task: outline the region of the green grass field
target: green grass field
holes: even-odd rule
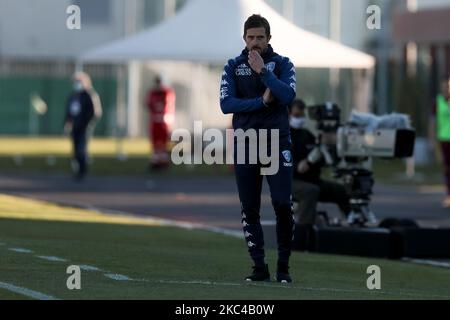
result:
[[[27,296],[1,287],[2,283],[32,290],[60,299],[248,299],[450,299],[450,270],[395,261],[339,256],[311,254],[295,252],[292,257],[292,275],[295,281],[292,285],[282,285],[275,282],[260,284],[250,284],[243,281],[251,266],[243,240],[202,230],[192,230],[164,226],[155,221],[125,216],[111,216],[97,212],[59,206],[43,202],[0,195],[0,299],[27,299]],[[87,265],[100,269],[96,271],[81,271],[81,290],[68,290],[66,286],[68,275],[65,271],[69,265]],[[368,265],[378,265],[381,269],[381,290],[369,291],[366,286]],[[272,272],[276,261],[276,252],[270,249],[267,253]],[[105,273],[126,276],[123,281],[107,278]],[[38,256],[57,257],[65,261],[48,261]]]

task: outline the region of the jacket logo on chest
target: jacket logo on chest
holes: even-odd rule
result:
[[[275,66],[276,66],[275,62],[270,62],[265,65],[265,66],[268,71],[273,72],[275,70]]]
[[[251,68],[245,64],[242,64],[238,66],[235,71],[236,72],[236,76],[251,76],[252,72]]]

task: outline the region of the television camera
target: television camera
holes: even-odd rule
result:
[[[316,138],[316,146],[308,157],[308,162],[315,163],[322,160],[333,169],[335,177],[341,179],[350,198],[351,212],[347,217],[348,224],[356,226],[363,226],[377,223],[377,218],[370,208],[371,196],[373,192],[374,180],[372,168],[373,158],[381,158],[390,159],[411,157],[414,151],[415,135],[415,130],[411,127],[409,117],[404,114],[394,114],[378,116],[372,114],[353,111],[346,123],[341,124],[341,111],[338,105],[334,103],[328,102],[327,103],[308,107],[306,111],[306,119],[304,128],[310,131]]]

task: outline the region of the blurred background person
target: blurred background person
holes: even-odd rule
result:
[[[316,222],[317,214],[317,202],[333,203],[337,204],[341,211],[346,216],[350,213],[351,209],[349,202],[349,197],[343,185],[335,182],[324,180],[321,177],[321,170],[325,163],[323,159],[313,163],[308,160],[308,157],[317,146],[316,137],[304,126],[305,122],[305,113],[306,105],[301,99],[295,99],[290,108],[290,128],[292,143],[292,153],[294,165],[294,169],[292,189],[293,198],[297,203],[294,213],[298,224],[297,228],[299,233],[303,239],[307,239],[309,233]],[[323,143],[336,145],[335,138],[328,133],[323,135]],[[306,244],[306,240],[300,242]]]
[[[102,113],[102,108],[100,98],[92,86],[92,82],[90,77],[87,73],[81,72],[76,72],[73,77],[73,91],[70,95],[67,102],[66,115],[65,119],[64,132],[70,135],[72,142],[73,157],[76,163],[76,166],[74,178],[81,181],[85,176],[88,170],[88,140],[93,132],[95,124],[101,117]]]
[[[150,169],[158,169],[167,168],[169,164],[169,159],[168,144],[172,127],[174,123],[175,107],[175,102],[176,98],[174,90],[168,86],[164,84],[161,76],[156,76],[154,83],[154,87],[149,90],[147,96],[147,106],[149,113],[149,134],[152,146],[152,155],[150,161]]]
[[[444,173],[447,195],[442,204],[446,208],[450,208],[450,74],[442,78],[441,87],[441,93],[437,95],[435,102],[432,109],[432,115],[430,123],[430,141],[438,143],[440,147],[442,156],[442,160],[444,168]]]

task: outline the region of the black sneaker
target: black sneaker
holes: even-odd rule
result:
[[[245,280],[250,282],[259,281],[270,281],[270,275],[267,263],[265,266],[254,266],[253,269],[253,273],[249,276],[245,278]]]
[[[277,269],[276,277],[276,281],[277,281],[281,283],[292,283],[292,279],[289,274],[289,270],[288,272],[289,267],[284,265],[279,265]]]

